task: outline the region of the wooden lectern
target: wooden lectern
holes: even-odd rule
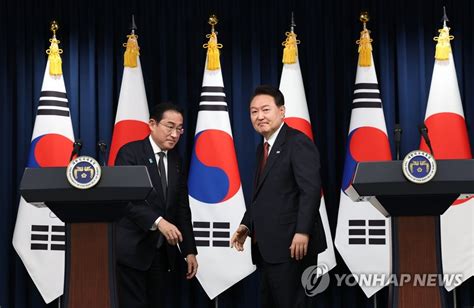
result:
[[[67,308],[99,307],[110,308],[118,307],[115,276],[114,234],[112,223],[123,216],[128,202],[145,200],[152,189],[152,185],[147,170],[145,166],[122,166],[118,167],[102,167],[102,175],[100,181],[95,187],[85,190],[75,188],[70,185],[66,176],[66,168],[26,168],[20,186],[20,191],[24,199],[30,203],[48,206],[56,216],[66,223],[66,258],[64,303]]]
[[[408,181],[403,174],[401,161],[375,162],[362,162],[358,164],[353,182],[348,194],[354,201],[361,200],[366,200],[372,203],[383,215],[392,217],[392,266],[393,272],[399,278],[401,274],[410,274],[412,277],[417,274],[442,274],[439,226],[439,216],[447,210],[460,194],[474,194],[474,160],[437,160],[437,173],[431,181],[424,184],[416,184]],[[413,281],[400,286],[391,286],[388,307],[398,308],[445,307],[441,294],[443,287],[414,285]]]

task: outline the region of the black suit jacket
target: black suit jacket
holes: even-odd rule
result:
[[[310,235],[308,253],[303,261],[309,265],[316,264],[317,254],[323,251],[327,248],[323,227],[319,211],[321,189],[319,152],[314,144],[306,135],[284,124],[279,133],[271,149],[265,166],[259,177],[257,168],[255,176],[254,190],[251,204],[247,209],[242,221],[250,230],[250,234],[255,237],[261,255],[264,261],[270,263],[280,263],[289,261],[291,257],[289,248],[295,233],[304,233]],[[262,143],[257,150],[257,161],[261,161],[262,153]]]
[[[183,171],[181,159],[175,150],[170,150],[167,155],[168,171],[168,188],[167,199],[165,204],[156,158],[148,137],[142,140],[129,143],[123,146],[117,154],[115,165],[143,165],[147,167],[150,178],[154,188],[145,202],[135,203],[129,203],[127,210],[127,215],[118,222],[116,228],[116,249],[117,261],[122,264],[140,270],[146,270],[151,266],[160,234],[159,230],[151,231],[150,229],[159,216],[176,225],[183,235],[183,241],[180,245],[181,251],[184,256],[197,253],[191,222],[191,214],[189,206],[186,177]],[[177,248],[168,244],[165,240],[170,268],[173,269]]]

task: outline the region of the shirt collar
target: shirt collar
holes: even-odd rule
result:
[[[269,145],[270,149],[272,148],[281,129],[284,124],[284,121],[277,130],[270,136],[268,140],[267,141],[264,137],[264,142],[267,142]]]
[[[150,134],[149,136],[149,140],[151,144],[153,151],[154,154],[156,154],[160,152],[164,152],[165,154],[166,156],[167,154],[168,150],[162,151],[160,147],[156,144]]]

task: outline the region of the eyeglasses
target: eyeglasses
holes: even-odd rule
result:
[[[166,128],[166,130],[168,134],[172,134],[174,130],[177,133],[175,134],[182,135],[184,132],[184,128],[180,127],[175,127],[169,124],[164,124],[160,122],[157,123],[159,124]]]

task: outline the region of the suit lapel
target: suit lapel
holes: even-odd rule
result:
[[[283,125],[272,147],[271,147],[269,156],[268,156],[266,164],[258,180],[257,186],[253,197],[255,198],[259,191],[269,172],[275,163],[279,158],[280,154],[283,149],[286,138],[287,125],[283,123]],[[263,146],[261,145],[259,146],[260,152],[260,158],[262,154],[262,150]],[[256,175],[258,178],[258,174]],[[258,173],[258,169],[257,172]]]
[[[148,138],[148,136],[144,141],[144,154],[145,152],[144,161],[144,165],[147,166],[148,171],[152,182],[153,186],[157,192],[163,202],[164,202],[164,195],[161,186],[161,181],[159,173],[155,154]]]
[[[260,143],[257,148],[256,155],[256,159],[257,165],[255,169],[253,184],[254,192],[255,192],[258,185],[260,169],[261,169],[262,157],[263,153],[262,155],[263,148],[262,143]]]

